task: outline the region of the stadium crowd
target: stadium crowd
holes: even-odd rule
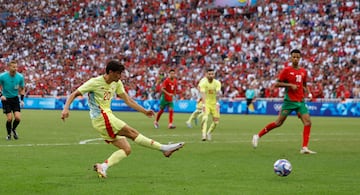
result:
[[[314,98],[360,98],[360,8],[359,1],[354,0],[340,1],[323,0],[319,1],[282,0],[274,1],[269,0],[259,1],[255,7],[215,7],[211,0],[155,0],[151,1],[129,0],[116,1],[112,0],[46,0],[38,1],[0,0],[0,68],[2,72],[10,60],[16,59],[19,63],[19,71],[25,75],[27,95],[50,96],[66,96],[76,87],[91,77],[102,73],[106,61],[115,58],[124,62],[130,74],[127,80],[129,94],[136,99],[157,99],[160,93],[156,90],[156,83],[171,69],[176,69],[179,84],[178,99],[196,99],[196,83],[204,74],[204,69],[209,66],[216,70],[217,78],[223,83],[222,90],[225,98],[244,98],[246,89],[251,86],[257,89],[258,97],[282,97],[282,91],[273,86],[279,70],[288,65],[289,51],[297,47],[303,54],[302,64],[309,72],[309,83]]]

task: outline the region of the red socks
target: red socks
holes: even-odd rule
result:
[[[172,124],[173,122],[173,118],[174,112],[171,108],[169,111],[169,124]]]
[[[157,112],[156,121],[158,122],[161,116],[164,111],[163,109],[160,109],[158,113]]]
[[[258,135],[260,136],[258,137],[261,137],[267,133],[271,130],[277,127],[278,126],[274,123],[276,122],[271,122],[273,123],[269,123],[269,124],[264,127],[266,128],[264,128],[260,131]]]
[[[305,147],[309,146],[308,145],[309,140],[310,136],[310,132],[311,126],[304,126],[303,135],[303,142],[302,146]]]
[[[304,126],[303,133],[303,140],[302,147],[307,147],[309,142],[310,135],[310,131],[311,127],[309,124],[308,126]],[[258,136],[261,137],[267,133],[271,130],[277,127],[278,126],[274,123],[276,122],[271,122],[273,123],[270,123],[258,133]]]

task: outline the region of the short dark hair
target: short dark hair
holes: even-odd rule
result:
[[[169,72],[170,73],[171,72],[175,72],[175,70],[174,69],[170,69]]]
[[[289,53],[291,54],[296,53],[301,54],[300,50],[298,49],[294,49]]]
[[[17,64],[18,63],[17,60],[12,60],[8,63],[8,67],[9,66],[13,64]]]
[[[208,68],[207,71],[208,72],[214,71],[214,69],[212,68]]]
[[[108,62],[106,66],[106,74],[108,74],[110,70],[114,72],[121,71],[119,72],[123,72],[125,69],[124,65],[118,61],[116,60],[112,60]]]

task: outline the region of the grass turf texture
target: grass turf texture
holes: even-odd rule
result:
[[[309,148],[319,152],[315,155],[299,155],[302,138],[302,123],[293,115],[279,128],[261,138],[257,149],[252,149],[251,136],[268,123],[274,120],[277,116],[231,115],[222,115],[220,124],[213,134],[213,141],[205,142],[200,141],[201,135],[198,125],[190,129],[186,127],[185,122],[189,114],[175,113],[175,124],[177,128],[173,130],[167,129],[167,112],[161,117],[159,129],[153,129],[153,120],[139,113],[133,112],[116,112],[115,114],[147,136],[163,143],[185,141],[187,145],[168,159],[162,156],[161,152],[141,147],[130,141],[133,150],[130,156],[108,170],[108,178],[101,180],[91,168],[94,163],[103,162],[116,148],[100,140],[93,140],[99,137],[96,131],[92,128],[87,111],[72,111],[68,120],[64,123],[60,118],[61,111],[37,110],[22,110],[23,119],[18,128],[20,140],[5,141],[5,116],[0,123],[2,127],[2,139],[0,139],[1,163],[0,175],[2,176],[0,184],[0,194],[144,194],[306,194],[355,194],[359,192],[360,165],[360,118],[338,118],[312,117],[313,125]],[[280,158],[288,159],[294,168],[288,177],[279,177],[273,173],[273,163]],[[78,143],[85,140],[92,140],[84,144]]]

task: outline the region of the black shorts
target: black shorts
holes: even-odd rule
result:
[[[246,99],[247,106],[248,106],[252,103],[253,99]]]
[[[18,111],[19,113],[20,111],[20,104],[19,97],[16,97],[12,98],[6,98],[6,101],[0,101],[2,102],[3,112],[5,114]]]

